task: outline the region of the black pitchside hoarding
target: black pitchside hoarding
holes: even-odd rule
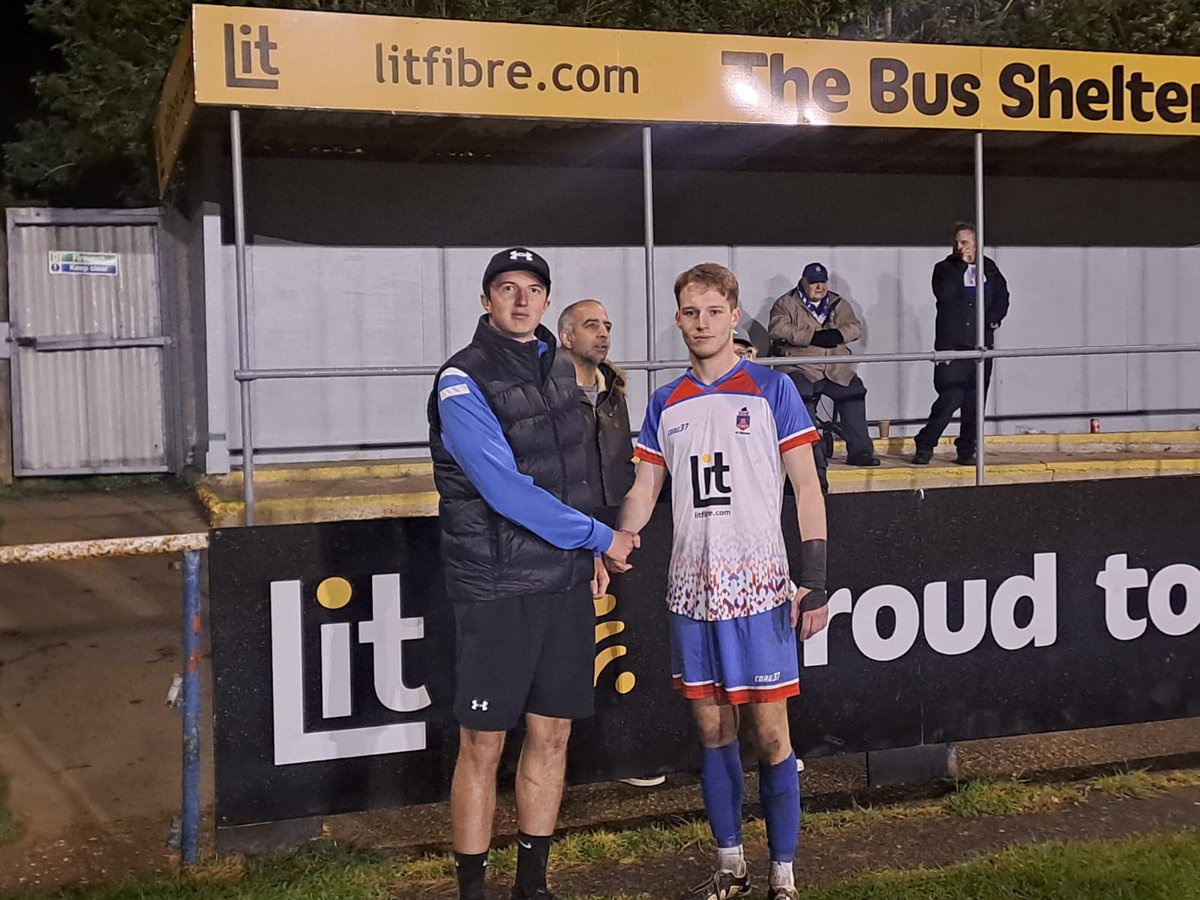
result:
[[[802,646],[802,696],[789,704],[797,752],[809,756],[1200,715],[1200,477],[1175,477],[830,496],[830,629]],[[226,826],[445,799],[458,738],[451,709],[454,662],[453,621],[442,586],[436,518],[219,529],[211,536],[210,569],[218,826]],[[646,530],[631,573],[615,578],[608,597],[596,603],[597,716],[575,727],[570,756],[570,777],[584,782],[692,768],[698,760],[685,703],[671,691],[664,595],[670,536],[669,507],[661,505]],[[795,550],[796,528],[790,498],[783,517]]]

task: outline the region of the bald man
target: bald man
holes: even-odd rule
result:
[[[558,323],[559,351],[574,364],[577,382],[583,396],[581,407],[584,424],[584,441],[587,460],[587,477],[598,506],[618,506],[633,483],[632,440],[627,404],[625,375],[607,357],[610,347],[612,323],[603,305],[595,299],[584,299],[571,304],[561,312]]]

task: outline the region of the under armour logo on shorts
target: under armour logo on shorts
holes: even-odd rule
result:
[[[471,709],[478,711],[487,711],[488,709],[489,701],[485,699],[484,700],[474,699],[471,702]]]
[[[509,258],[514,261],[520,259],[525,259],[526,261],[533,262],[533,252],[514,250],[509,252]]]

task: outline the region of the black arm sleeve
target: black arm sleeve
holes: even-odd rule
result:
[[[801,601],[801,612],[806,612],[821,608],[829,602],[826,587],[826,567],[827,541],[823,539],[812,539],[801,542],[801,571],[799,585],[810,590]]]

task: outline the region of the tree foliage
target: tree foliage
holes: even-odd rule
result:
[[[1194,54],[1200,51],[1200,0],[1029,0],[953,0],[949,2],[929,2],[925,0],[898,0],[872,4],[856,4],[838,35],[903,41],[1125,52]]]
[[[253,0],[236,4],[347,12],[574,25],[814,37],[827,37],[1187,54],[1200,53],[1200,0],[949,0],[646,0]],[[189,0],[29,0],[28,8],[32,23],[56,37],[61,66],[55,71],[34,76],[43,113],[20,126],[18,139],[5,147],[5,180],[12,193],[78,204],[155,203],[150,129],[157,97],[190,5]]]

